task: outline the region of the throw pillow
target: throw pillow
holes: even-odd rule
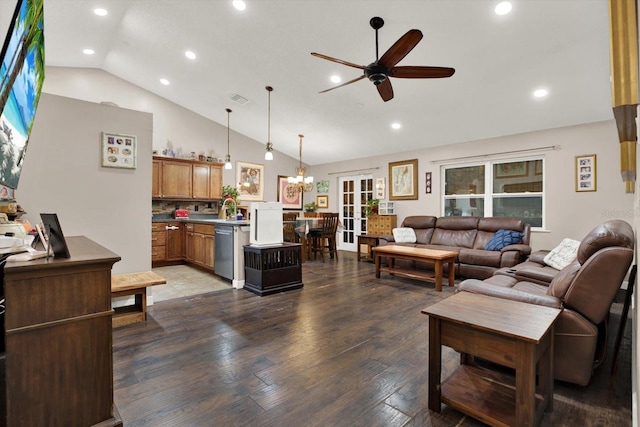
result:
[[[558,270],[561,270],[575,260],[577,255],[577,252],[581,242],[573,239],[565,238],[559,245],[548,253],[544,258],[544,263]]]
[[[405,227],[400,228],[394,228],[392,231],[395,242],[402,243],[415,243],[417,239],[416,238],[415,232],[413,228]]]
[[[521,243],[523,237],[522,233],[512,230],[499,229],[492,237],[489,241],[485,247],[485,250],[495,251],[499,251],[505,247],[509,245],[514,244]]]

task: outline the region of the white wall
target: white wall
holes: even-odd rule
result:
[[[224,158],[227,152],[227,123],[219,124],[99,69],[54,67],[47,67],[43,91],[49,93],[98,103],[105,102],[112,102],[123,108],[153,113],[153,149],[161,151],[171,140],[174,150],[185,153],[196,152],[212,153],[217,157]],[[233,131],[233,123],[243,119],[242,106],[229,100],[229,106],[233,111],[230,118],[230,154],[235,168],[231,171],[223,170],[223,185],[236,185],[236,161],[264,164],[265,178],[264,200],[273,201],[277,200],[277,175],[293,175],[299,160],[287,156],[274,149],[274,161],[264,161],[265,145]],[[277,140],[273,143],[277,150]]]
[[[57,212],[65,236],[84,235],[119,255],[123,259],[114,265],[113,272],[120,273],[149,270],[151,266],[150,240],[151,236],[151,147],[153,119],[151,114],[107,106],[43,93],[41,97],[16,195],[17,202],[28,212],[25,216],[33,223],[40,222],[39,214],[45,212]],[[136,169],[118,169],[101,167],[101,131],[136,135],[138,144]]]
[[[358,174],[354,170],[372,168],[363,172],[373,174],[374,178],[385,178],[388,187],[388,163],[417,158],[419,171],[418,186],[419,199],[414,201],[396,201],[399,222],[408,215],[441,215],[441,166],[456,161],[446,160],[477,155],[477,161],[484,161],[486,155],[495,153],[497,158],[519,158],[524,154],[500,154],[512,151],[559,145],[559,150],[539,151],[545,157],[546,231],[532,234],[532,245],[534,249],[553,248],[565,237],[581,240],[593,227],[611,218],[621,218],[633,224],[633,211],[634,195],[625,193],[619,170],[619,148],[615,121],[601,122],[554,129],[431,148],[417,151],[397,153],[391,156],[369,157],[353,161],[313,166],[312,172],[316,180],[330,179],[330,206],[337,206],[338,199],[337,184],[339,176]],[[574,166],[575,156],[585,154],[597,154],[597,192],[575,192]],[[433,190],[432,194],[425,194],[425,172],[432,172]],[[473,160],[456,160],[460,162],[468,162]]]

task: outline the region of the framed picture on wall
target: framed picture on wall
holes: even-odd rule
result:
[[[105,167],[132,169],[136,169],[137,149],[137,136],[112,133],[108,132],[102,132],[102,166]]]
[[[597,190],[596,161],[596,154],[591,154],[587,155],[575,156],[575,192],[589,192]]]
[[[329,196],[327,195],[319,195],[317,196],[316,197],[316,203],[318,208],[322,208],[326,209],[329,208]]]
[[[278,176],[277,201],[281,203],[284,210],[301,210],[303,205],[303,201],[302,192],[295,191],[295,185],[290,184],[288,181],[288,177],[284,176]]]
[[[238,197],[239,200],[252,201],[262,201],[264,192],[264,165],[251,163],[241,162],[237,161],[236,165],[238,188],[240,193]]]
[[[389,163],[389,178],[390,182],[389,195],[389,200],[418,200],[418,160],[416,159]]]

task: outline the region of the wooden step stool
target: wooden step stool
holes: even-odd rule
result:
[[[112,275],[111,282],[111,294],[112,298],[134,295],[135,303],[132,305],[114,308],[114,314],[112,318],[112,326],[115,327],[146,321],[146,287],[156,285],[165,284],[166,280],[157,274],[151,271],[143,272],[131,273],[116,275]]]

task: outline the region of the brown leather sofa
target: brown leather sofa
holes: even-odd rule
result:
[[[633,259],[634,235],[632,227],[626,222],[621,220],[610,220],[592,230],[580,243],[576,259],[554,276],[549,286],[528,280],[520,280],[516,273],[509,275],[503,271],[484,281],[469,279],[462,282],[459,286],[458,291],[474,292],[492,296],[559,308],[563,310],[555,324],[554,357],[554,373],[556,379],[585,386],[589,383],[594,368],[601,364],[606,346],[606,322],[612,302],[626,275]]]
[[[460,277],[482,279],[490,277],[498,270],[514,266],[525,260],[531,251],[530,245],[530,225],[519,219],[504,217],[446,217],[424,216],[407,216],[400,227],[413,228],[416,235],[416,243],[396,243],[393,236],[380,236],[378,245],[394,244],[444,250],[454,250],[460,252],[456,262],[456,274]],[[498,251],[485,250],[486,245],[499,229],[517,231],[523,234],[522,243],[509,245]],[[396,259],[395,264],[404,268],[429,270],[434,267],[430,264]]]

